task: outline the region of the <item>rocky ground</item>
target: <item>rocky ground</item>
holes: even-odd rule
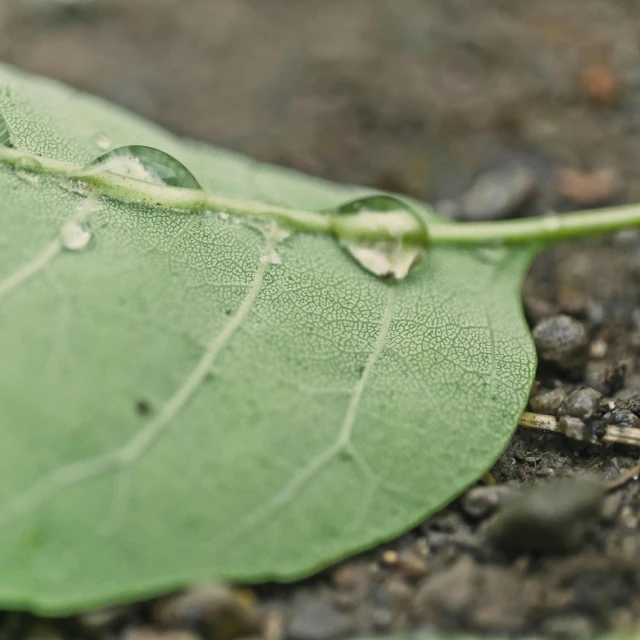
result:
[[[330,0],[299,2],[292,0],[6,0],[0,3],[0,58],[33,72],[49,75],[133,109],[179,133],[237,149],[252,156],[337,180],[404,192],[434,203],[443,215],[466,220],[494,219],[640,200],[640,5],[630,0]],[[11,613],[2,616],[1,638],[124,638],[128,640],[173,640],[251,638],[269,640],[315,640],[422,628],[581,640],[607,629],[625,629],[640,625],[640,482],[636,482],[637,447],[601,442],[607,425],[633,430],[640,426],[640,235],[631,230],[601,240],[561,245],[546,251],[534,264],[524,288],[524,304],[541,360],[528,410],[555,417],[564,434],[521,428],[488,477],[447,508],[400,538],[298,584],[231,587],[212,585],[163,599],[51,622]],[[588,472],[598,483],[579,479]]]

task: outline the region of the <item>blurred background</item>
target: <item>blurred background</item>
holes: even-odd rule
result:
[[[0,59],[35,73],[50,76],[129,108],[178,134],[228,147],[259,158],[336,180],[404,192],[438,204],[444,214],[459,218],[494,218],[538,211],[553,206],[561,210],[625,199],[640,200],[638,125],[640,121],[640,3],[634,0],[283,0],[0,0]]]

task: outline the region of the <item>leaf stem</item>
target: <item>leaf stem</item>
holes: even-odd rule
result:
[[[205,211],[221,211],[239,216],[270,218],[295,231],[330,234],[342,239],[390,240],[399,239],[421,245],[478,245],[500,243],[506,244],[556,241],[640,226],[640,204],[612,207],[559,215],[549,215],[511,220],[470,223],[430,223],[427,235],[422,221],[407,210],[386,213],[364,212],[349,215],[310,211],[276,206],[256,201],[232,198],[210,194],[203,191],[157,185],[79,164],[45,157],[26,151],[0,146],[0,161],[27,170],[42,172],[76,180],[93,186],[98,194],[194,213]]]

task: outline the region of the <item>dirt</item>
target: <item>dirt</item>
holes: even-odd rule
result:
[[[432,203],[445,215],[462,219],[504,218],[640,200],[640,5],[632,0],[307,0],[6,0],[0,3],[0,58],[26,70],[50,76],[123,105],[179,133],[335,180],[405,192]],[[106,638],[186,640],[199,637],[310,640],[423,629],[583,639],[609,629],[627,629],[640,625],[640,483],[633,479],[576,510],[573,483],[558,485],[562,508],[546,515],[534,549],[526,548],[522,514],[505,526],[509,498],[515,495],[536,514],[536,498],[521,491],[587,472],[611,481],[638,462],[638,450],[521,429],[491,472],[496,485],[480,485],[401,538],[294,585],[212,586],[162,599],[52,622],[7,612],[0,631],[7,638]],[[604,239],[557,246],[546,251],[534,264],[524,286],[524,306],[531,326],[562,313],[578,322],[588,343],[568,368],[560,361],[541,361],[529,409],[553,414],[569,392],[587,386],[603,394],[594,415],[566,416],[595,432],[625,409],[630,422],[640,406],[633,394],[640,391],[640,235],[627,230]],[[501,517],[513,549],[505,554],[491,532]],[[557,538],[570,528],[571,538]]]

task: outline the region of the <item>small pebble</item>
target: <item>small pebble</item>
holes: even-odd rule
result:
[[[332,580],[335,585],[340,591],[351,592],[361,592],[366,589],[372,578],[369,565],[359,562],[355,562],[342,565],[336,568],[332,574]]]
[[[258,615],[256,598],[252,591],[241,589],[231,589],[223,585],[214,583],[194,588],[175,596],[160,600],[153,609],[153,618],[163,626],[170,627],[204,630],[215,633],[217,638],[224,640],[250,634],[258,629]]]
[[[563,400],[558,409],[558,416],[569,416],[582,419],[587,419],[598,413],[602,394],[591,388],[578,389],[572,392]]]
[[[616,425],[623,427],[640,428],[640,420],[631,410],[618,408],[612,411],[611,416],[611,422]]]
[[[345,620],[342,614],[329,602],[316,595],[307,594],[297,596],[293,602],[291,616],[285,630],[285,637],[291,640],[329,640],[343,635],[346,629]]]
[[[560,615],[549,618],[542,623],[542,630],[544,635],[549,637],[553,640],[589,640],[595,636],[595,628],[590,619],[585,616],[574,614],[570,615]]]
[[[569,438],[580,441],[585,439],[585,423],[579,418],[568,416],[561,416],[558,422],[559,429]]]
[[[608,350],[608,345],[606,341],[601,339],[597,339],[591,343],[589,350],[589,356],[596,359],[600,359],[605,357]]]
[[[121,625],[125,620],[133,618],[133,611],[131,607],[125,606],[115,606],[106,608],[91,610],[80,614],[77,618],[79,624],[84,628],[88,630],[95,631],[103,630],[114,626]]]
[[[640,417],[640,392],[630,389],[626,389],[617,393],[615,398],[616,400],[616,407],[620,408],[624,408],[629,410],[636,415]]]
[[[398,576],[392,576],[385,584],[386,590],[392,602],[403,604],[409,602],[414,593],[414,590],[411,584],[405,579]]]
[[[122,640],[201,640],[199,636],[190,631],[184,630],[162,630],[146,626],[148,627],[136,627],[125,631],[121,636]]]
[[[425,579],[419,586],[412,603],[412,608],[415,616],[424,623],[432,624],[437,622],[441,615],[454,620],[461,619],[465,612],[473,602],[476,592],[475,582],[477,574],[475,563],[470,557],[465,555],[453,564],[442,571]]]
[[[558,409],[565,397],[565,392],[561,387],[557,387],[551,390],[545,390],[530,398],[529,403],[532,410],[537,413],[550,414],[554,414]]]
[[[502,484],[503,485],[481,486],[474,487],[465,493],[461,502],[461,506],[465,513],[473,518],[480,519],[485,517],[491,513],[499,506],[505,502],[512,493],[512,488],[506,485]]]
[[[397,556],[396,565],[398,573],[403,576],[409,578],[416,578],[424,575],[428,572],[429,567],[424,556],[415,547],[401,551]]]
[[[523,490],[511,498],[500,510],[489,528],[489,534],[495,545],[506,551],[517,552],[533,552],[537,551],[560,552],[577,549],[583,541],[586,531],[597,520],[604,491],[602,483],[590,478],[572,478],[552,481],[546,484],[539,484]]]
[[[532,332],[535,344],[540,358],[555,365],[564,370],[572,370],[584,365],[588,356],[588,338],[584,325],[568,315],[556,315],[544,319],[537,323]]]
[[[461,199],[461,210],[459,214],[461,219],[479,221],[505,218],[516,212],[533,197],[537,188],[538,180],[534,171],[521,163],[511,163],[502,167],[486,170],[477,177],[471,187]]]

